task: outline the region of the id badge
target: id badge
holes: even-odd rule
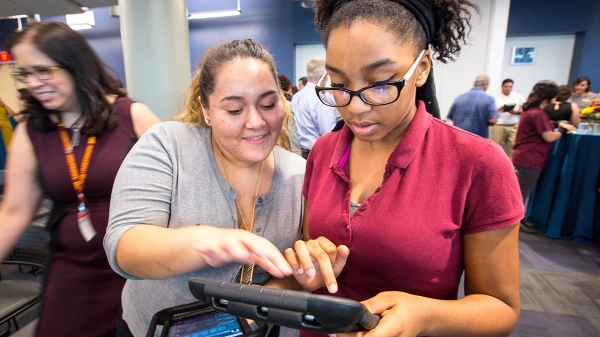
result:
[[[96,232],[93,226],[89,215],[89,210],[85,210],[83,211],[78,212],[78,226],[81,233],[84,239],[88,242],[96,235]]]

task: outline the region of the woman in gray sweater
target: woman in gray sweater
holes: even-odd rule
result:
[[[249,283],[277,283],[271,276],[282,277],[292,275],[292,269],[281,253],[302,237],[303,203],[301,191],[305,165],[305,160],[289,151],[288,122],[289,113],[277,82],[273,58],[263,47],[250,40],[237,40],[211,47],[204,55],[191,85],[185,111],[172,121],[159,124],[149,130],[135,145],[121,166],[113,187],[109,226],[103,242],[112,268],[127,279],[122,296],[123,313],[118,332],[119,336],[144,336],[154,313],[162,309],[195,301],[188,289],[187,280],[193,276]]]

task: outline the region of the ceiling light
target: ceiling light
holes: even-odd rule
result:
[[[213,18],[233,16],[241,15],[240,0],[237,0],[237,9],[227,10],[210,11],[190,13],[188,15],[188,20],[201,19]]]
[[[92,28],[95,24],[94,14],[93,11],[88,11],[78,14],[66,14],[66,22],[73,30],[77,30],[88,29]]]

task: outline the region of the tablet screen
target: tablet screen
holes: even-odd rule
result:
[[[196,317],[192,317],[175,322],[171,326],[169,330],[169,337],[230,337],[243,335],[243,331],[236,317],[222,312],[216,312],[209,315],[204,315]]]

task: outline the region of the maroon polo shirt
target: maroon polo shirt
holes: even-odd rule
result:
[[[388,160],[381,186],[363,202],[349,220],[349,209],[351,190],[346,153],[350,146],[353,135],[347,125],[340,131],[329,133],[317,140],[308,157],[303,192],[308,204],[308,230],[311,238],[325,236],[337,245],[347,245],[351,252],[346,265],[338,279],[339,291],[334,295],[362,301],[384,291],[400,291],[440,299],[457,299],[459,281],[463,270],[463,235],[514,225],[523,218],[523,203],[513,166],[503,150],[495,143],[452,126],[432,117],[425,111],[424,102],[419,102],[418,110],[406,133]],[[327,294],[325,287],[316,293]]]
[[[541,134],[546,131],[554,131],[554,125],[546,112],[538,107],[533,107],[523,112],[519,124],[515,141],[512,160],[514,164],[520,166],[531,169],[542,168],[544,167],[552,149],[553,143],[549,143],[543,140]]]

